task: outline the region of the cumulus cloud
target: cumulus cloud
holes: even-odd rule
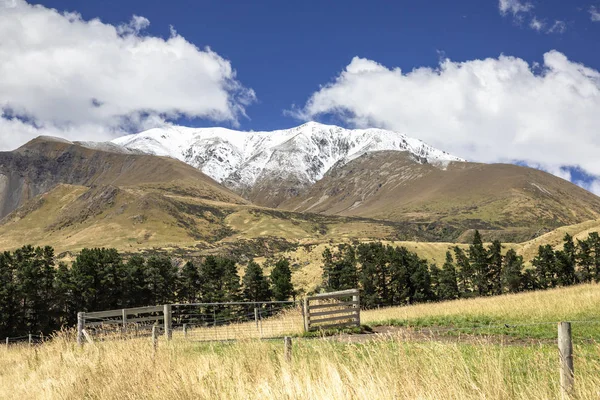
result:
[[[545,27],[546,24],[542,21],[538,19],[534,16],[529,25],[530,27],[531,28],[539,32],[540,31],[542,31]]]
[[[46,134],[58,135],[72,139],[106,139],[123,133],[128,129],[137,129],[183,116],[191,118],[197,117],[236,124],[248,105],[255,100],[254,92],[240,84],[230,63],[209,48],[200,49],[172,30],[168,39],[150,36],[143,32],[151,22],[142,16],[134,16],[129,23],[116,26],[104,23],[97,19],[85,20],[77,13],[61,12],[38,5],[31,5],[22,0],[0,0],[0,150],[9,149],[37,135]]]
[[[372,60],[357,57],[330,83],[322,87],[310,97],[305,106],[294,111],[297,117],[307,120],[328,114],[334,114],[349,124],[361,127],[377,126],[402,132],[472,161],[489,162],[508,162],[523,161],[530,165],[547,170],[565,178],[571,178],[564,166],[578,166],[589,174],[600,176],[600,85],[600,72],[569,60],[565,55],[557,51],[550,51],[544,55],[543,65],[530,64],[519,58],[506,56],[463,62],[454,62],[448,59],[442,60],[436,68],[419,68],[405,73],[399,68],[388,68]]]
[[[600,22],[600,11],[597,7],[593,6],[591,6],[589,10],[591,16],[591,20],[594,22]]]
[[[514,15],[532,10],[534,8],[532,4],[528,2],[523,2],[520,0],[499,0],[499,8],[500,12],[504,15],[511,13]]]
[[[522,25],[530,17],[529,27],[538,32],[543,32],[548,34],[555,33],[561,34],[565,32],[568,27],[564,21],[557,20],[547,29],[547,23],[543,20],[532,14],[534,7],[532,3],[528,2],[524,2],[521,0],[499,0],[498,6],[501,15],[504,16],[511,15],[515,24]]]
[[[564,21],[556,20],[552,26],[547,31],[547,33],[557,33],[561,34],[565,32],[567,28],[566,24]]]

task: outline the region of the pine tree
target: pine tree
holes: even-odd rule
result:
[[[409,299],[409,304],[425,302],[434,300],[434,295],[431,289],[431,279],[428,266],[426,260],[419,259],[417,255],[413,253],[411,259],[411,270],[410,280],[413,292]]]
[[[53,322],[50,317],[49,307],[53,304],[53,286],[55,270],[54,253],[53,249],[49,247],[35,249],[31,246],[24,246],[14,252],[16,290],[19,306],[19,320],[17,324],[17,329],[21,334],[42,332],[47,333],[53,331]]]
[[[253,261],[250,261],[247,266],[243,279],[244,295],[245,300],[249,302],[259,302],[270,301],[271,295],[268,280],[264,277],[262,269],[259,264]]]
[[[122,307],[123,297],[123,281],[125,278],[125,271],[121,256],[115,249],[96,249],[83,249],[77,257],[71,268],[72,277],[75,288],[74,298],[76,307],[78,311],[92,311],[116,309]]]
[[[154,299],[152,294],[146,284],[146,261],[142,256],[136,255],[132,255],[127,261],[124,267],[125,272],[123,288],[124,303],[126,307],[136,307],[145,306],[152,303]]]
[[[547,245],[544,246],[539,246],[537,255],[531,262],[535,269],[536,283],[536,288],[544,289],[556,287],[558,283],[558,277],[556,271],[556,256],[551,246]]]
[[[488,263],[487,278],[488,294],[493,295],[498,295],[502,294],[502,271],[503,267],[502,244],[498,240],[494,240],[488,250]]]
[[[196,303],[199,297],[200,283],[200,275],[193,262],[188,261],[181,270],[179,275],[178,296],[179,301],[189,303]]]
[[[593,276],[596,282],[600,282],[600,235],[596,232],[591,232],[588,237],[588,241],[593,255],[592,260],[593,258]]]
[[[490,293],[489,268],[489,262],[487,252],[484,247],[481,236],[478,230],[476,230],[474,236],[472,244],[469,247],[469,259],[473,274],[473,281],[474,287],[479,296],[483,296]]]
[[[288,300],[293,296],[295,296],[294,288],[292,282],[292,274],[289,261],[283,258],[278,260],[273,269],[270,276],[273,298],[277,301],[284,301]]]
[[[440,279],[441,271],[437,265],[432,263],[429,267],[430,283],[430,287],[432,294],[432,300],[439,300]]]
[[[145,272],[146,272],[146,287],[150,296],[152,304],[159,305],[172,303],[175,298],[175,293],[177,281],[177,270],[168,257],[160,256],[152,256],[147,261]]]
[[[332,253],[330,249],[326,248],[323,254],[323,259],[324,263],[323,270],[323,277],[324,285],[328,290],[332,291],[356,288],[358,284],[358,276],[356,254],[353,246],[346,244],[339,244],[336,253]]]
[[[457,270],[458,268],[457,275],[458,281],[459,293],[461,297],[470,297],[473,292],[473,269],[469,260],[469,259],[463,250],[459,247],[455,245],[454,250],[455,255]]]
[[[533,269],[525,269],[522,275],[522,290],[525,291],[531,291],[539,289],[538,285],[535,270]]]
[[[357,260],[360,265],[359,272],[359,284],[361,288],[361,303],[366,307],[371,307],[391,304],[389,285],[389,269],[386,248],[380,243],[374,243],[360,244],[356,250]]]
[[[232,302],[239,301],[241,288],[240,283],[240,279],[235,261],[230,259],[220,257],[217,259],[217,263],[222,274],[222,292],[223,294],[222,301],[227,302]]]
[[[523,260],[522,256],[518,256],[514,249],[509,249],[504,258],[504,265],[502,271],[502,286],[504,291],[510,293],[515,293],[523,290],[523,275],[522,271],[523,267]]]
[[[66,264],[61,262],[57,267],[54,283],[54,301],[53,308],[55,317],[58,322],[56,329],[73,326],[76,322],[76,314],[78,311],[75,306],[73,298],[74,290],[74,286],[71,275],[71,271]]]
[[[579,269],[576,273],[578,282],[590,282],[593,278],[594,256],[593,258],[590,236],[585,241],[578,240],[576,251],[576,259]]]
[[[15,267],[13,256],[10,252],[0,253],[0,337],[15,336],[15,331],[18,317],[17,313],[18,309],[17,300],[17,290],[14,277]]]
[[[459,292],[457,280],[457,276],[453,258],[451,252],[447,250],[446,255],[446,259],[444,264],[440,273],[440,281],[438,293],[440,300],[451,300],[455,299],[459,297]]]
[[[563,250],[556,252],[556,257],[558,273],[558,282],[560,285],[567,286],[576,283],[575,267],[576,265],[576,251],[573,237],[567,233],[564,238]]]

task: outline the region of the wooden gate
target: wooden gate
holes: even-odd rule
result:
[[[320,294],[313,296],[306,297],[304,300],[303,315],[304,313],[304,327],[305,331],[312,331],[320,329],[351,327],[360,327],[360,301],[358,289],[351,289],[342,291]]]

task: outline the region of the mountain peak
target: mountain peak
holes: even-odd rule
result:
[[[191,128],[176,126],[155,129],[115,139],[114,144],[156,155],[173,157],[194,166],[224,185],[240,193],[245,193],[252,201],[252,192],[261,187],[260,183],[268,180],[274,186],[283,188],[287,196],[293,195],[318,181],[335,165],[343,164],[367,153],[385,150],[409,152],[418,160],[436,165],[456,161],[464,161],[445,152],[434,148],[417,139],[410,138],[401,133],[379,129],[349,129],[310,121],[295,128],[265,132],[245,132],[219,128]],[[275,206],[279,200],[262,205]]]

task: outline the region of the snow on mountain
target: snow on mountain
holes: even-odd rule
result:
[[[321,179],[328,170],[338,162],[345,163],[366,153],[383,150],[409,151],[420,160],[435,164],[446,164],[451,161],[465,161],[436,149],[418,140],[396,132],[378,129],[346,129],[339,127],[310,122],[294,128],[269,132],[244,132],[221,128],[192,128],[177,126],[153,129],[113,140],[114,144],[156,155],[173,157],[189,164],[203,171],[207,175],[233,189],[241,191],[251,188],[261,180],[285,179],[311,184]]]

